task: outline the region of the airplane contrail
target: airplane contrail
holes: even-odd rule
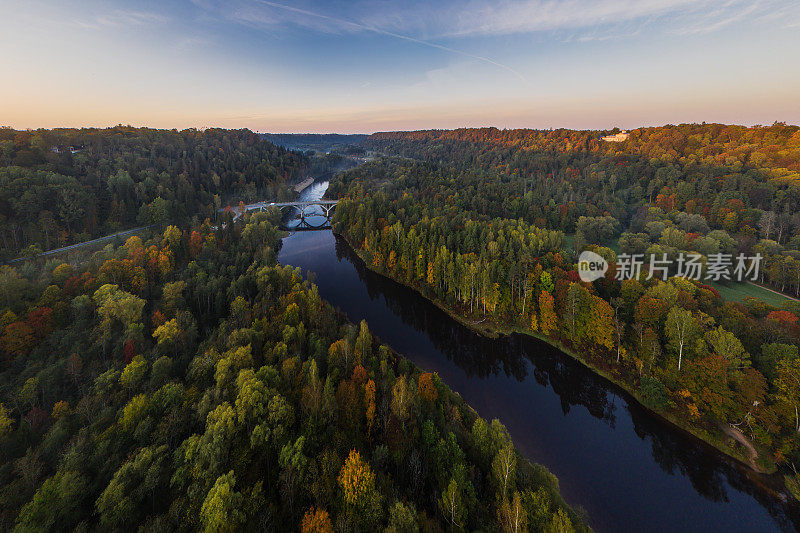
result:
[[[527,83],[526,78],[516,70],[509,66],[487,57],[473,54],[438,44],[405,35],[392,32],[364,24],[341,18],[331,16],[266,0],[260,0],[261,4],[309,16],[327,20],[351,26],[378,34],[426,46],[459,55],[482,61],[512,73],[522,81]]]

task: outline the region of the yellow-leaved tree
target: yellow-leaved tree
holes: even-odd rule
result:
[[[341,470],[338,479],[339,484],[343,489],[345,502],[349,505],[360,506],[368,501],[371,494],[375,489],[375,475],[372,471],[368,463],[362,459],[359,452],[353,449],[350,453]]]

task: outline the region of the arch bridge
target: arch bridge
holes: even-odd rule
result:
[[[297,225],[288,229],[297,230],[306,230],[326,228],[330,226],[333,213],[338,200],[307,200],[301,201],[282,202],[262,202],[245,205],[244,212],[255,211],[261,211],[275,208],[279,209],[282,213],[287,215],[296,210],[298,213],[295,218],[300,220]],[[314,224],[308,220],[317,217],[324,217],[324,221],[319,224]],[[241,217],[244,213],[237,209],[237,213],[234,217],[234,221]],[[313,207],[318,207],[318,210],[314,210]]]

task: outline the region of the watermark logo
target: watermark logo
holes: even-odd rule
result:
[[[580,255],[578,259],[578,271],[580,279],[585,282],[592,282],[604,276],[608,269],[608,262],[600,255],[591,251],[585,250]]]
[[[701,254],[680,252],[675,260],[669,259],[666,253],[662,253],[660,257],[655,254],[650,254],[648,262],[644,254],[619,254],[617,261],[616,279],[620,280],[637,279],[642,275],[644,266],[647,280],[654,278],[666,281],[670,275],[698,281],[758,281],[762,257],[760,253],[750,256],[740,253],[735,258],[732,254],[718,253],[713,253],[704,258]],[[579,257],[582,261],[584,253]]]

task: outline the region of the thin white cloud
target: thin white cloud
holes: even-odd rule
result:
[[[710,33],[719,30],[736,22],[750,17],[759,12],[761,7],[759,2],[755,2],[749,5],[745,5],[737,6],[737,9],[730,9],[731,6],[726,6],[706,15],[699,16],[690,24],[677,30],[676,33],[681,34],[687,34]]]
[[[106,13],[99,14],[83,19],[75,20],[76,25],[86,28],[98,29],[101,28],[120,28],[142,26],[148,26],[164,24],[168,22],[168,18],[160,14],[151,12],[126,10],[114,10]]]
[[[229,20],[259,29],[277,30],[291,25],[309,29],[319,33],[336,34],[358,33],[364,31],[363,27],[353,22],[302,9],[296,7],[263,1],[236,6],[228,16]]]
[[[511,73],[521,80],[526,81],[523,75],[511,67],[487,57],[470,53],[432,42],[369,25],[359,22],[269,1],[265,0],[260,0],[258,4],[292,14],[292,21],[305,27],[322,30],[329,33],[333,33],[365,31],[405,41],[488,63]],[[234,19],[252,24],[274,25],[280,22],[283,18],[273,12],[269,12],[249,10],[244,11],[240,10],[234,14]]]
[[[301,27],[322,33],[347,34],[368,31],[429,45],[436,41],[485,36],[497,36],[543,32],[558,32],[560,40],[588,41],[621,38],[634,35],[644,30],[671,34],[708,33],[728,27],[736,23],[775,25],[800,15],[800,2],[793,0],[471,0],[467,2],[406,0],[403,4],[362,0],[343,3],[332,1],[317,5],[307,2],[286,4],[265,0],[235,0],[213,4],[214,0],[193,0],[199,7],[225,14],[230,20],[276,32],[291,26]]]
[[[481,1],[474,1],[459,13],[456,24],[450,34],[456,36],[483,35],[499,35],[582,28],[601,25],[616,24],[648,17],[665,15],[698,4],[697,0],[569,0],[562,1],[548,0],[505,1],[498,4]]]
[[[498,3],[481,0],[473,0],[464,8],[453,11],[454,22],[449,29],[443,29],[445,35],[456,37],[521,34],[545,31],[557,31],[616,27],[623,26],[634,31],[638,28],[658,22],[660,29],[672,32],[676,28],[692,28],[699,32],[713,32],[739,21],[753,22],[783,11],[798,11],[798,3],[792,0],[507,0]]]
[[[191,0],[200,8],[234,22],[256,28],[279,38],[299,27],[318,33],[344,35],[368,32],[488,63],[525,81],[524,76],[516,69],[489,56],[467,52],[454,43],[463,39],[546,32],[547,38],[563,42],[596,42],[634,38],[643,34],[657,33],[675,35],[710,33],[740,24],[782,25],[778,21],[778,13],[800,11],[794,0],[499,0],[469,0],[467,4],[445,0],[435,3],[411,0],[400,6],[396,3],[367,1],[312,3],[308,1],[289,4],[268,0],[232,0],[213,4],[214,0]],[[784,22],[794,17],[780,17]]]

